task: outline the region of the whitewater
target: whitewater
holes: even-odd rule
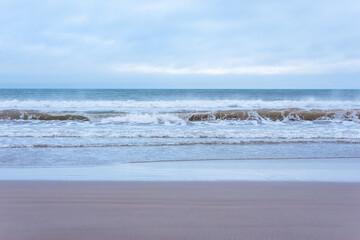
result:
[[[158,172],[165,163],[170,164],[175,161],[169,168],[178,167],[182,160],[220,161],[226,165],[218,164],[217,168],[241,166],[233,160],[264,159],[280,159],[287,164],[290,160],[296,165],[313,159],[317,163],[323,158],[337,164],[356,161],[360,154],[360,90],[180,90],[146,89],[148,90],[114,89],[0,89],[0,169],[65,168],[103,167],[122,166],[119,171],[126,168],[120,164],[147,162],[160,166],[152,171]],[[237,176],[217,174],[215,179],[235,179]],[[210,179],[208,175],[204,176],[197,172],[199,179]],[[187,162],[189,169],[201,167]],[[166,178],[180,179],[181,174]],[[136,175],[129,174],[126,179],[134,179]],[[112,175],[112,179],[123,178],[118,175]],[[158,180],[158,177],[151,175],[150,180]],[[25,176],[17,172],[16,179]],[[29,178],[37,179],[35,175],[30,174]],[[267,162],[264,166],[269,167],[271,163]],[[193,179],[194,175],[189,175],[189,180]],[[13,175],[6,177],[11,179]]]

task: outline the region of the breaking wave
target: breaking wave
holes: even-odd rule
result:
[[[246,120],[251,121],[279,121],[283,122],[290,121],[318,121],[325,120],[329,121],[334,120],[359,122],[360,118],[360,109],[350,109],[344,110],[340,109],[326,110],[322,110],[316,109],[308,110],[293,108],[285,109],[267,109],[237,110],[203,111],[171,112],[147,113],[129,113],[108,111],[100,112],[44,112],[32,110],[6,110],[0,111],[0,119],[5,120],[39,120],[78,121],[99,121],[109,123],[114,122],[123,123],[162,124],[185,124],[188,122],[199,122],[228,121],[233,120],[238,121],[242,121]]]
[[[360,110],[310,110],[294,109],[272,110],[266,110],[247,110],[225,111],[219,111],[212,113],[198,113],[194,114],[189,117],[189,121],[223,120],[256,120],[279,121],[303,121],[326,120],[332,120],[336,119],[341,120],[354,120],[358,121],[360,118]]]
[[[0,111],[0,119],[9,120],[62,120],[60,121],[69,120],[77,120],[86,121],[90,120],[86,117],[81,115],[75,115],[64,113],[45,113],[37,111],[31,111],[7,110],[3,110],[5,111]]]

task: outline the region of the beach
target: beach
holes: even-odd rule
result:
[[[166,89],[0,89],[0,240],[166,240],[188,239],[221,240],[235,239],[254,240],[305,240],[310,239],[339,240],[360,240],[360,97],[360,90],[310,90]]]
[[[218,1],[113,0],[107,1],[66,0],[36,1],[0,0],[0,240],[360,240],[360,30],[360,0],[308,1]]]
[[[0,239],[13,240],[60,240],[68,239],[85,240],[100,239],[104,240],[127,239],[251,239],[328,239],[360,239],[360,183],[271,182],[133,182],[29,181],[0,181]]]

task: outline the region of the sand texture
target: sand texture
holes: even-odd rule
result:
[[[0,181],[0,240],[143,240],[147,239],[162,240],[192,239],[217,240],[237,239],[252,240],[288,239],[311,240],[355,240],[360,239],[360,183],[316,183],[264,182],[72,182]]]

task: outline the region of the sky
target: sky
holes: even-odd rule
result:
[[[133,0],[129,1],[115,0],[46,0],[0,0],[0,88],[360,88],[360,0],[306,0],[298,1],[262,0],[245,1],[239,0]]]

